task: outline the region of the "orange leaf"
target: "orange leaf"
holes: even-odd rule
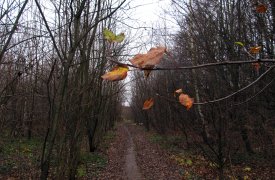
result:
[[[261,63],[255,62],[257,63],[252,63],[252,66],[256,69],[254,70],[259,71],[261,65],[259,64]]]
[[[189,97],[188,95],[181,93],[183,94],[180,94],[179,98],[179,102],[186,107],[187,110],[189,110],[192,106],[194,102],[194,99]]]
[[[130,61],[132,64],[140,68],[152,68],[157,64],[158,64],[166,51],[166,48],[164,47],[155,47],[157,48],[152,48],[145,54],[138,54],[133,57]]]
[[[154,103],[154,99],[153,98],[149,98],[151,99],[148,99],[145,101],[143,106],[143,110],[147,110],[151,108],[152,107]]]
[[[249,52],[252,54],[258,54],[262,47],[261,46],[257,46],[255,47],[251,47]]]
[[[267,6],[263,4],[259,4],[258,6],[257,4],[256,11],[258,13],[266,13],[267,9]]]
[[[127,75],[127,73],[129,69],[126,65],[122,66],[124,65],[119,65],[115,66],[110,72],[108,72],[101,76],[103,79],[113,81],[117,81],[125,79]]]

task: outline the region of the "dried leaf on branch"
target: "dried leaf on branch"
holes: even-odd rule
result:
[[[111,81],[117,81],[125,79],[127,77],[127,73],[129,69],[128,66],[124,65],[119,65],[115,66],[110,72],[108,72],[101,76],[103,79]]]

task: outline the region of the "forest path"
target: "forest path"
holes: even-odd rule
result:
[[[128,135],[128,147],[126,155],[125,167],[125,171],[127,176],[127,179],[132,180],[141,179],[142,176],[137,165],[136,158],[135,144],[134,144],[132,136],[128,129],[126,125],[124,125],[124,127]]]
[[[108,151],[108,156],[109,160],[106,169],[100,174],[99,179],[117,179],[140,180],[149,179],[151,180],[182,179],[179,173],[179,167],[171,159],[168,153],[159,148],[157,144],[150,142],[150,137],[149,133],[145,131],[143,127],[128,122],[126,123],[122,123],[117,126],[117,134],[115,139]]]

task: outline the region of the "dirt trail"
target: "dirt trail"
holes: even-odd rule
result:
[[[99,179],[112,179],[145,180],[175,180],[182,179],[179,173],[179,167],[170,159],[168,154],[160,149],[158,145],[152,143],[147,139],[149,138],[143,127],[128,123],[124,123],[117,126],[117,138],[112,144],[108,152],[109,160],[108,165],[104,171],[100,175]]]
[[[139,169],[137,165],[136,158],[136,154],[135,147],[131,134],[126,126],[124,126],[125,129],[128,135],[128,147],[126,156],[125,169],[127,177],[127,179],[132,180],[137,180],[142,179],[142,177],[139,171]]]

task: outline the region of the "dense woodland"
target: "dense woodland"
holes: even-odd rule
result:
[[[128,11],[128,0],[76,0],[54,1],[26,0],[22,1],[2,0],[0,6],[0,153],[4,151],[5,141],[15,138],[40,139],[42,143],[39,154],[40,179],[46,179],[50,176],[55,179],[75,179],[82,151],[96,152],[104,134],[115,126],[116,122],[121,121],[121,111],[125,97],[126,86],[131,86],[130,106],[135,123],[143,124],[146,129],[156,131],[161,134],[168,134],[172,132],[182,133],[184,148],[198,151],[215,164],[218,178],[225,179],[224,171],[237,155],[259,157],[266,163],[274,162],[275,148],[275,86],[274,82],[275,42],[275,0],[195,0],[191,1],[171,0],[171,12],[168,12],[176,21],[180,29],[171,36],[160,30],[170,40],[165,39],[165,45],[157,41],[153,46],[167,46],[167,53],[151,72],[149,77],[144,77],[143,70],[133,66],[127,74],[131,74],[131,82],[103,80],[102,75],[113,68],[117,64],[129,64],[128,44],[135,40],[126,37],[122,43],[110,43],[103,34],[105,27],[118,35],[121,31],[116,23],[123,21],[121,14]],[[194,105],[188,110],[178,102],[178,95],[175,90],[180,89],[194,99]],[[148,110],[142,110],[143,102],[149,98],[154,98],[154,105]],[[260,47],[259,54],[248,51],[252,47]],[[157,38],[160,42],[163,36]],[[261,6],[265,10],[258,10]]]
[[[180,27],[180,31],[174,40],[174,45],[169,56],[161,63],[160,67],[170,67],[177,70],[154,71],[149,79],[139,79],[134,82],[133,97],[131,105],[135,114],[135,120],[143,123],[148,130],[152,128],[163,134],[171,130],[182,131],[185,136],[186,146],[194,146],[202,150],[208,158],[217,163],[221,179],[225,166],[236,153],[242,153],[251,155],[262,154],[268,162],[274,160],[274,128],[275,124],[274,113],[274,72],[272,63],[261,63],[259,68],[253,68],[253,64],[241,64],[222,66],[207,66],[203,68],[177,69],[177,67],[189,67],[199,65],[225,62],[261,60],[266,59],[274,59],[275,8],[275,1],[260,1],[270,7],[266,13],[258,13],[255,8],[259,5],[258,1],[231,1],[226,0],[216,1],[192,1],[192,3],[185,3],[181,1],[173,0],[175,11],[175,16]],[[174,96],[174,91],[180,88],[195,99],[195,107],[186,111]],[[242,41],[247,46],[263,46],[262,51],[256,55],[249,55],[234,42]],[[155,100],[154,108],[147,112],[141,110],[144,99],[154,96]],[[140,72],[135,74],[135,77],[143,76]]]

